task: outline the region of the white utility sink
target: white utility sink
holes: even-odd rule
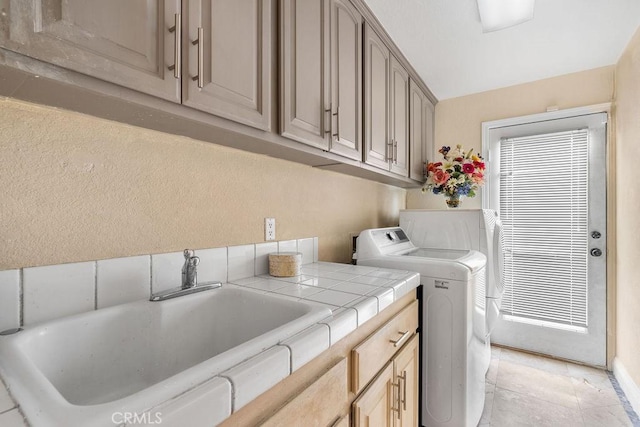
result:
[[[0,336],[0,372],[28,419],[35,425],[109,425],[113,411],[142,412],[179,395],[223,371],[280,342],[331,314],[329,308],[223,285],[221,288],[159,302],[140,301],[99,310],[29,327],[13,335]]]

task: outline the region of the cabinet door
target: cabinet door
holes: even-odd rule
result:
[[[0,46],[40,60],[176,102],[180,102],[180,82],[168,68],[175,63],[175,43],[181,36],[168,30],[174,25],[176,14],[180,14],[180,0],[50,0],[46,1],[16,1],[4,2],[9,6],[2,11],[9,15],[8,25],[0,27]]]
[[[410,83],[410,144],[410,161],[409,178],[419,181],[424,181],[424,164],[428,158],[427,150],[430,109],[430,102],[419,87],[411,80]]]
[[[418,413],[419,409],[418,387],[419,381],[419,334],[416,334],[412,339],[408,341],[401,351],[394,357],[394,368],[395,382],[398,386],[400,395],[400,409],[396,425],[398,427],[418,427],[419,419]]]
[[[281,0],[281,135],[322,149],[329,150],[331,111],[330,99],[329,48],[330,0]]]
[[[364,56],[365,68],[364,78],[365,82],[364,96],[365,114],[365,155],[364,161],[369,164],[389,171],[389,141],[390,137],[389,96],[390,92],[389,87],[390,54],[389,50],[369,25],[365,24],[364,28],[365,48]]]
[[[370,385],[353,403],[353,407],[354,427],[389,427],[393,426],[395,417],[397,413],[397,388],[393,381],[393,362],[389,362],[374,381]]]
[[[391,56],[391,116],[392,150],[391,171],[403,176],[408,176],[409,154],[409,116],[408,112],[409,78],[408,73],[395,57]]]
[[[332,134],[330,151],[357,160],[361,160],[362,133],[362,18],[360,14],[351,4],[348,0],[331,0],[331,75],[332,97]]]
[[[184,0],[188,5],[186,15],[183,45],[183,61],[186,66],[183,70],[183,103],[191,107],[264,130],[270,129],[271,82],[271,53],[272,3],[268,0]]]

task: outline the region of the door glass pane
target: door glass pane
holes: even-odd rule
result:
[[[503,221],[506,253],[504,270],[505,292],[501,309],[504,315],[541,322],[547,326],[587,328],[587,277],[588,175],[588,156],[589,134],[588,129],[570,131],[506,139],[500,140],[500,216]]]

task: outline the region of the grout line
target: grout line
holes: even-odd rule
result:
[[[22,267],[19,271],[19,278],[18,282],[19,290],[19,299],[18,303],[19,315],[19,327],[23,327],[24,325],[24,280],[23,278],[24,274],[24,270]]]
[[[150,253],[149,258],[149,298],[151,298],[153,294],[153,257]]]
[[[640,419],[634,410],[627,398],[625,394],[612,371],[606,371],[610,381],[629,419],[634,427],[640,427]]]
[[[94,310],[98,310],[98,262],[94,260]]]

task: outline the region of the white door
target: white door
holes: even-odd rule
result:
[[[505,291],[499,320],[492,334],[491,342],[603,367],[606,363],[606,178],[605,153],[607,113],[599,113],[506,126],[485,127],[485,142],[488,146],[489,176],[485,201],[488,207],[498,210],[505,230],[504,279]]]

